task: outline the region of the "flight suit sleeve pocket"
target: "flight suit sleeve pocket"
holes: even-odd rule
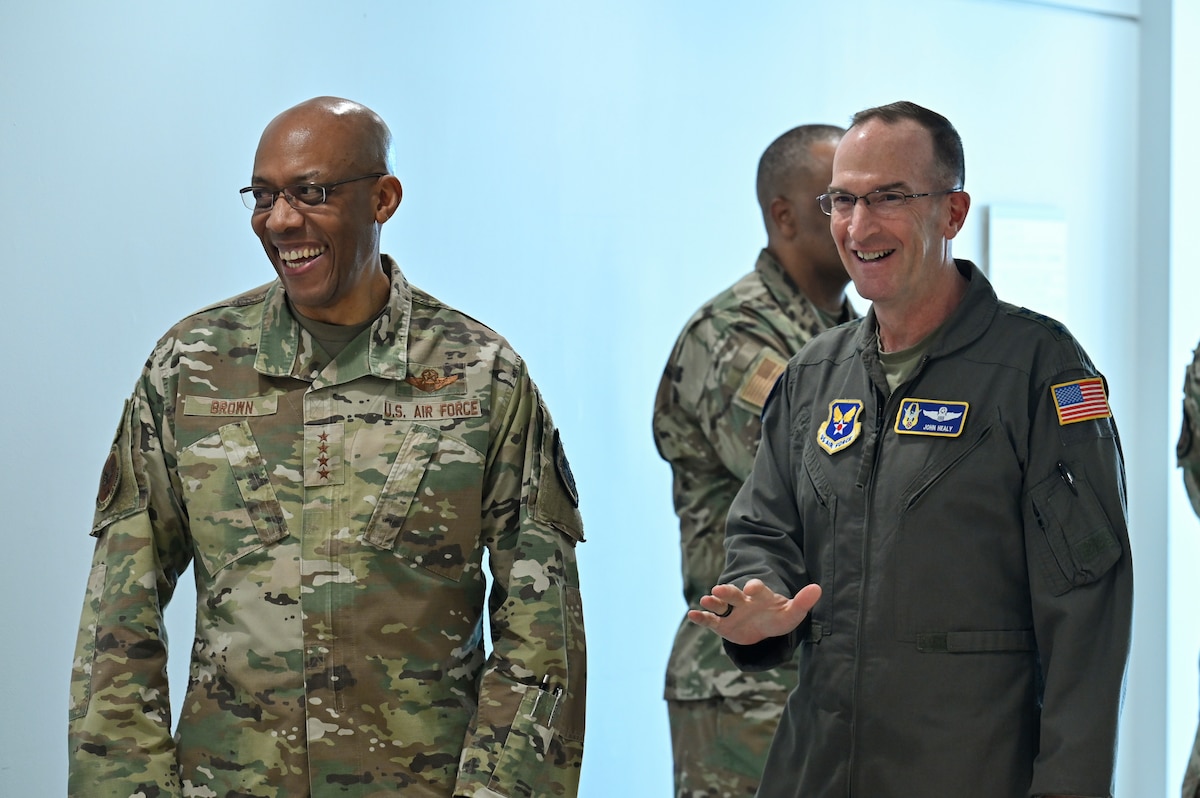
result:
[[[1065,464],[1061,473],[1057,473],[1035,486],[1030,493],[1028,509],[1041,534],[1033,535],[1031,555],[1054,595],[1062,595],[1074,588],[1094,582],[1105,574],[1122,556],[1122,547],[1097,497],[1088,482],[1073,477]]]

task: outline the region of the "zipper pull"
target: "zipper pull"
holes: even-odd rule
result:
[[[1056,463],[1061,477],[1070,489],[1074,495],[1078,495],[1078,491],[1075,484],[1075,478],[1066,464],[1061,460]]]

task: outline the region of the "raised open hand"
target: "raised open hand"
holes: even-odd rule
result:
[[[731,584],[716,585],[710,594],[701,598],[700,603],[704,610],[692,610],[688,612],[688,620],[713,630],[729,641],[741,645],[752,645],[768,638],[786,635],[798,627],[821,596],[821,588],[814,583],[804,587],[791,600],[774,592],[759,579],[751,579],[742,590]]]

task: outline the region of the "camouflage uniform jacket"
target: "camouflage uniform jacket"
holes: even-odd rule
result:
[[[826,328],[814,305],[800,292],[775,259],[763,249],[752,272],[705,304],[685,325],[668,360],[655,400],[653,430],[659,454],[672,465],[674,504],[680,523],[684,592],[688,608],[699,609],[699,599],[716,584],[724,565],[724,533],[727,510],[752,466],[760,432],[760,413],[768,392],[790,358],[812,337]],[[684,618],[678,629],[667,669],[665,697],[672,700],[700,700],[718,696],[777,696],[791,690],[797,678],[791,666],[760,673],[742,673],[728,660],[718,636]],[[847,301],[844,314],[854,315]]]
[[[574,546],[583,537],[574,485],[554,425],[522,361],[495,332],[410,286],[389,257],[390,302],[378,319],[329,364],[291,314],[278,281],[203,310],[181,321],[160,340],[137,383],[105,466],[92,533],[97,540],[73,668],[70,729],[70,796],[506,796],[576,795],[582,753],[585,671],[583,623]],[[190,561],[197,588],[197,614],[189,683],[174,738],[170,735],[163,609]],[[491,656],[483,644],[485,599],[491,624]],[[494,585],[486,597],[482,561],[486,550]]]
[[[1187,494],[1196,514],[1200,514],[1200,420],[1200,346],[1193,352],[1193,360],[1184,376],[1183,423],[1176,450],[1179,467],[1183,469],[1183,479]],[[1200,728],[1198,728],[1191,755],[1186,769],[1182,790],[1183,798],[1194,798],[1200,794]]]

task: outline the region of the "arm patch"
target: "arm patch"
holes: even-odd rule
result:
[[[749,408],[757,415],[761,412],[771,391],[779,377],[786,369],[787,361],[773,350],[764,348],[751,364],[734,399],[739,403]]]

